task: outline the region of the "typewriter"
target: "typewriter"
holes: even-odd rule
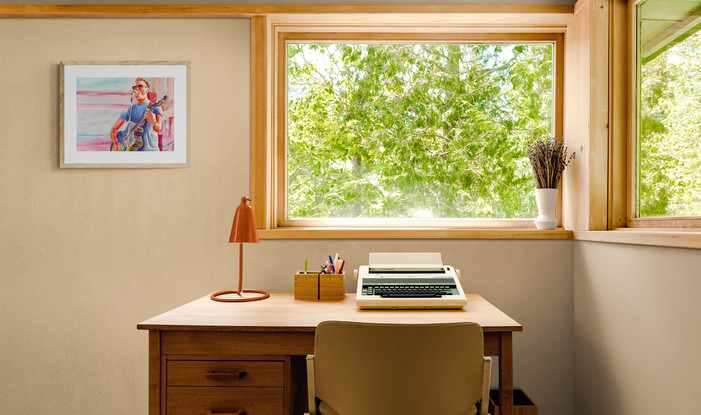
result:
[[[368,266],[361,266],[356,272],[357,282],[356,303],[360,309],[461,309],[468,303],[460,283],[458,273],[452,266],[442,265],[441,253],[403,253],[370,253]]]

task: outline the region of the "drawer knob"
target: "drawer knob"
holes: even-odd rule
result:
[[[241,371],[219,372],[211,371],[206,374],[206,378],[212,380],[243,379],[246,375],[246,370]],[[246,412],[244,411],[241,415],[242,415]]]
[[[245,410],[230,412],[216,412],[209,410],[207,411],[206,411],[205,415],[246,415],[246,411]]]

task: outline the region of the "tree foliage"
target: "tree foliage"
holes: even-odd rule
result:
[[[552,44],[507,45],[503,44],[292,44],[288,45],[288,101],[287,128],[288,218],[393,218],[416,217],[454,218],[526,218],[536,216],[533,178],[526,154],[526,145],[535,138],[552,136]]]
[[[640,133],[639,196],[640,216],[684,216],[701,215],[701,31],[672,46],[641,66],[640,112]]]

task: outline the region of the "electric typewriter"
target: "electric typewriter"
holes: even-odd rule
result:
[[[356,304],[363,309],[460,309],[468,303],[460,283],[457,271],[451,266],[442,265],[441,253],[403,253],[369,253],[369,265],[363,266],[356,270],[357,276]]]

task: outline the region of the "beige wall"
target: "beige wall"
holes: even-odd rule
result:
[[[698,375],[701,364],[701,333],[698,320],[701,315],[701,250],[651,247],[585,242],[574,242],[575,317],[575,379],[576,413],[583,415],[599,413],[630,415],[663,413],[672,414],[701,414],[701,380]]]
[[[1,88],[0,117],[0,316],[0,407],[3,413],[85,414],[96,411],[117,415],[146,414],[147,404],[147,334],[134,328],[138,322],[216,290],[233,287],[237,264],[237,249],[226,242],[234,210],[240,196],[249,193],[249,98],[249,21],[241,19],[0,19],[0,64]],[[370,250],[433,250],[443,252],[445,262],[462,269],[465,289],[478,292],[524,325],[524,332],[515,334],[515,385],[524,388],[546,414],[573,414],[573,324],[572,241],[267,241],[245,247],[247,286],[275,291],[292,291],[292,275],[307,257],[312,263],[330,252],[340,252],[354,268],[366,261]],[[184,169],[58,169],[58,62],[86,60],[191,60],[191,167]],[[347,291],[355,291],[349,280]]]
[[[134,414],[146,412],[146,333],[135,331],[135,323],[224,285],[236,264],[233,249],[226,242],[226,227],[230,225],[232,210],[240,195],[248,192],[249,86],[249,20],[166,20],[0,19],[0,72],[2,87],[0,143],[7,151],[0,151],[0,366],[0,412],[82,414],[98,411],[114,414]],[[58,169],[58,62],[64,60],[128,60],[188,60],[192,61],[191,125],[191,167],[186,169]]]

